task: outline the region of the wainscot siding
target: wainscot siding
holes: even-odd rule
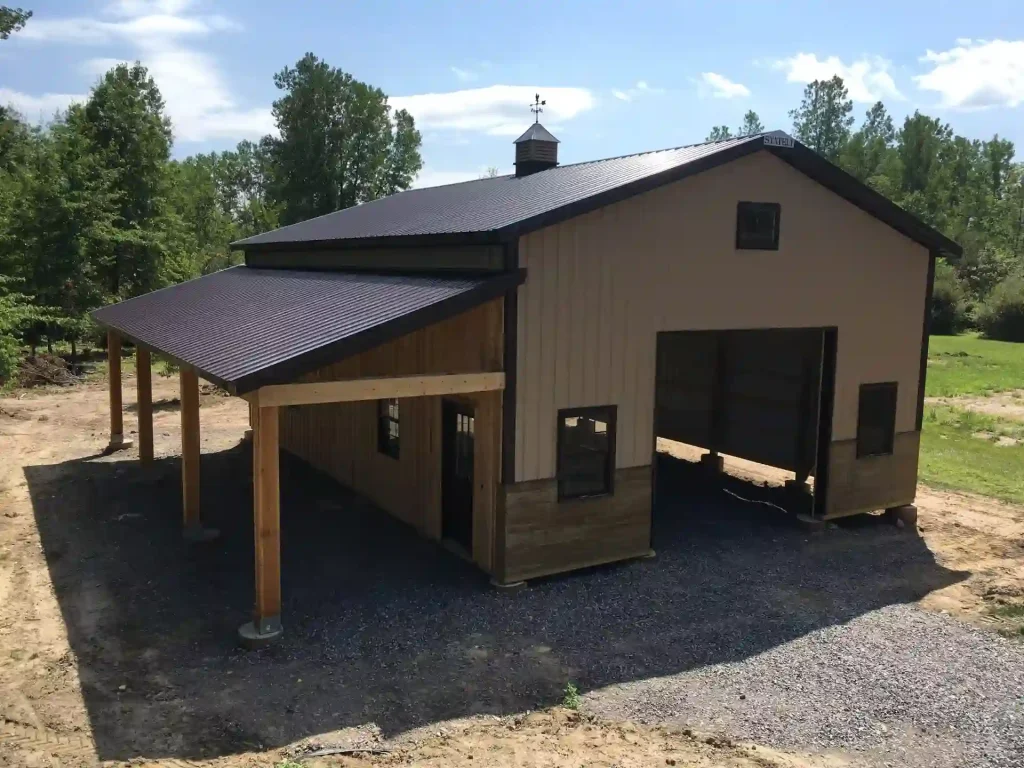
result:
[[[651,520],[651,470],[649,466],[616,471],[614,494],[602,497],[558,502],[556,482],[548,479],[505,486],[505,555],[504,572],[497,577],[507,583],[644,555],[650,552]]]
[[[920,439],[920,432],[912,431],[895,435],[893,455],[856,458],[856,439],[831,443],[828,501],[825,517],[835,517],[899,506],[913,502],[916,490]]]

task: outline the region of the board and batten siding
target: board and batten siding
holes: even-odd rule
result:
[[[280,413],[280,446],[363,495],[379,507],[433,539],[441,538],[442,512],[441,483],[441,397],[400,398],[400,448],[397,460],[378,451],[378,405],[377,400],[282,407]],[[503,299],[496,299],[456,316],[421,329],[302,376],[298,381],[311,382],[378,377],[499,371],[503,368]],[[476,416],[473,560],[485,570],[491,570],[495,521],[498,509],[501,421],[501,392],[461,394],[458,399],[474,403]]]
[[[620,469],[651,464],[657,331],[767,328],[838,327],[838,343],[832,440],[855,439],[859,385],[866,382],[898,381],[896,433],[914,432],[929,251],[764,151],[521,237],[519,245],[520,266],[528,270],[518,298],[515,481],[530,481],[555,477],[556,415],[560,408],[614,404],[618,406],[616,467]],[[735,250],[736,207],[739,200],[781,203],[781,233],[778,251]]]

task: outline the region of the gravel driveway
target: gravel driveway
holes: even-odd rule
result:
[[[821,629],[739,662],[716,664],[658,679],[623,684],[587,695],[587,706],[602,715],[651,723],[671,722],[783,748],[815,752],[838,751],[853,754],[857,763],[891,766],[1021,766],[1024,762],[1024,647],[913,606],[892,606],[858,617],[847,624]]]
[[[198,758],[287,743],[318,734],[393,738],[449,719],[484,713],[503,714],[558,703],[570,679],[585,693],[585,706],[602,715],[683,724],[798,751],[834,750],[866,764],[910,766],[1021,766],[1024,747],[1024,646],[914,607],[922,595],[964,578],[940,565],[918,536],[872,520],[840,525],[812,535],[791,526],[766,507],[744,504],[719,492],[702,498],[668,481],[655,522],[656,558],[537,581],[511,595],[494,591],[479,572],[293,461],[283,462],[282,547],[285,638],[278,646],[255,654],[237,651],[234,638],[252,598],[252,535],[245,447],[203,455],[204,510],[225,536],[212,550],[187,547],[180,539],[177,462],[166,459],[146,475],[133,463],[108,460],[26,468],[32,505],[81,682],[81,698],[101,759],[156,757]]]

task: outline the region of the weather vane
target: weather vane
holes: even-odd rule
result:
[[[540,100],[539,94],[535,94],[535,102],[530,105],[531,112],[535,113],[535,123],[539,123],[539,114],[543,112],[543,108],[546,104],[546,100]]]

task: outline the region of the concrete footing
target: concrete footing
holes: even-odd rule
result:
[[[120,434],[111,435],[110,441],[104,451],[104,453],[108,455],[119,451],[129,449],[133,445],[133,441]]]
[[[505,583],[502,583],[492,578],[490,582],[491,586],[502,592],[514,592],[522,590],[527,587],[527,582],[523,580]]]
[[[183,537],[186,541],[194,543],[206,543],[214,541],[220,537],[220,533],[219,529],[211,528],[200,525],[190,525],[185,528],[183,532]]]
[[[915,505],[901,505],[903,506],[889,508],[885,510],[886,519],[898,526],[905,527],[916,528],[918,515],[918,511]]]
[[[795,519],[800,527],[806,531],[812,533],[820,532],[825,530],[827,522],[823,519],[806,514],[801,513],[796,515]]]
[[[283,633],[283,628],[278,617],[260,621],[258,625],[254,622],[248,622],[239,627],[238,634],[240,644],[247,649],[254,650],[266,647],[281,637]]]

